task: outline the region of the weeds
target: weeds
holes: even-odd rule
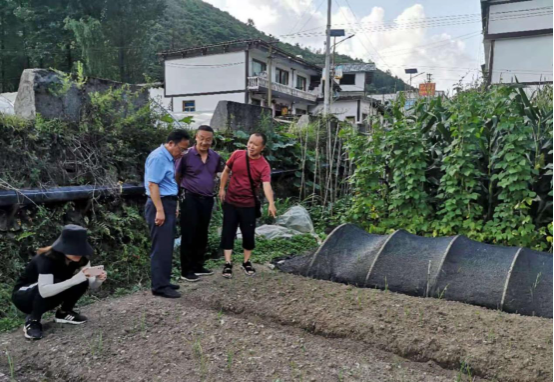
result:
[[[535,281],[530,288],[531,301],[535,300],[534,299],[534,293],[540,282],[541,276],[542,276],[542,272],[538,272],[537,276]]]
[[[103,334],[103,332],[100,332],[97,336],[90,341],[86,340],[90,351],[91,356],[97,356],[102,354],[104,349]]]
[[[488,333],[487,336],[487,340],[490,342],[494,342],[494,341],[496,337],[494,332],[492,328],[491,328]]]
[[[198,340],[195,340],[192,347],[193,353],[194,356],[199,359],[200,365],[201,380],[204,381],[206,378],[208,370],[208,366],[206,357],[203,351],[203,350],[200,339],[196,339]]]
[[[227,369],[230,373],[233,365],[234,352],[230,350],[228,350],[227,353]]]
[[[462,382],[466,381],[468,382],[472,382],[476,379],[472,376],[472,371],[470,366],[467,360],[462,360],[461,365],[456,377],[456,382]]]
[[[15,363],[13,359],[8,351],[6,351],[6,355],[7,357],[9,370],[10,376],[10,382],[15,382]]]
[[[140,320],[140,331],[143,338],[146,337],[147,328],[146,319],[146,314],[144,311],[141,315]]]
[[[443,299],[447,290],[447,289],[449,285],[448,283],[443,289],[443,290],[438,293],[437,298],[439,299]]]

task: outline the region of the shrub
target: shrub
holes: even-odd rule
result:
[[[526,246],[545,251],[552,245],[552,89],[547,87],[539,91],[530,100],[522,88],[502,86],[488,89],[475,89],[461,93],[452,99],[421,100],[407,113],[402,112],[404,100],[400,99],[387,113],[382,121],[374,121],[370,134],[366,135],[353,131],[346,133],[349,155],[356,168],[351,180],[354,193],[348,219],[359,223],[371,232],[383,233],[402,228],[421,235],[450,235],[463,234],[480,241],[509,245]]]

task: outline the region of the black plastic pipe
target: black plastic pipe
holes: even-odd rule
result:
[[[93,186],[89,185],[83,186],[73,186],[43,189],[30,189],[14,191],[0,191],[0,207],[16,205],[23,205],[80,200],[112,194],[126,195],[142,195],[145,191],[142,185],[123,184],[119,186]]]
[[[142,195],[146,192],[142,185],[123,184],[119,186],[93,186],[89,185],[81,186],[72,186],[44,189],[27,189],[15,191],[0,191],[0,207],[16,205],[23,205],[70,201],[88,199],[94,197],[103,196],[111,194],[117,194],[125,196],[138,195]],[[295,172],[299,170],[272,170],[271,176],[283,175]]]

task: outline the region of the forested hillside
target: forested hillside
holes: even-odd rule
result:
[[[26,67],[54,68],[65,71],[71,70],[77,60],[85,63],[86,75],[133,83],[139,83],[148,80],[162,80],[162,67],[157,53],[165,50],[183,48],[240,39],[262,38],[268,40],[272,38],[256,29],[252,23],[246,24],[228,14],[200,0],[121,0],[115,1],[91,0],[4,0],[0,6],[0,92],[16,91],[21,73]],[[406,85],[399,79],[379,70],[376,74],[372,91],[381,93],[404,89]],[[319,64],[325,61],[322,54],[294,45],[282,43],[279,47],[312,62]],[[350,62],[357,61],[348,56],[338,55],[337,62]]]

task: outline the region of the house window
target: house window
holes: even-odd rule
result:
[[[287,85],[288,87],[289,83],[289,72],[278,68],[276,68],[275,79],[276,82],[280,84]]]
[[[355,74],[344,74],[341,80],[340,81],[340,85],[355,85]]]
[[[252,63],[252,74],[253,76],[257,76],[261,73],[266,71],[267,70],[267,66],[266,63],[257,60],[253,60]]]
[[[348,116],[344,119],[346,119],[346,121],[352,125],[355,125],[355,119],[357,119],[353,116]]]
[[[296,79],[297,79],[296,84],[296,89],[306,91],[307,78],[301,76],[297,76]]]
[[[261,106],[261,100],[253,98],[251,101],[251,103],[252,105]]]
[[[182,111],[185,112],[195,112],[195,101],[193,100],[191,101],[183,101],[182,107]]]
[[[362,120],[361,122],[363,123],[367,121],[368,115],[369,114],[362,113]]]

